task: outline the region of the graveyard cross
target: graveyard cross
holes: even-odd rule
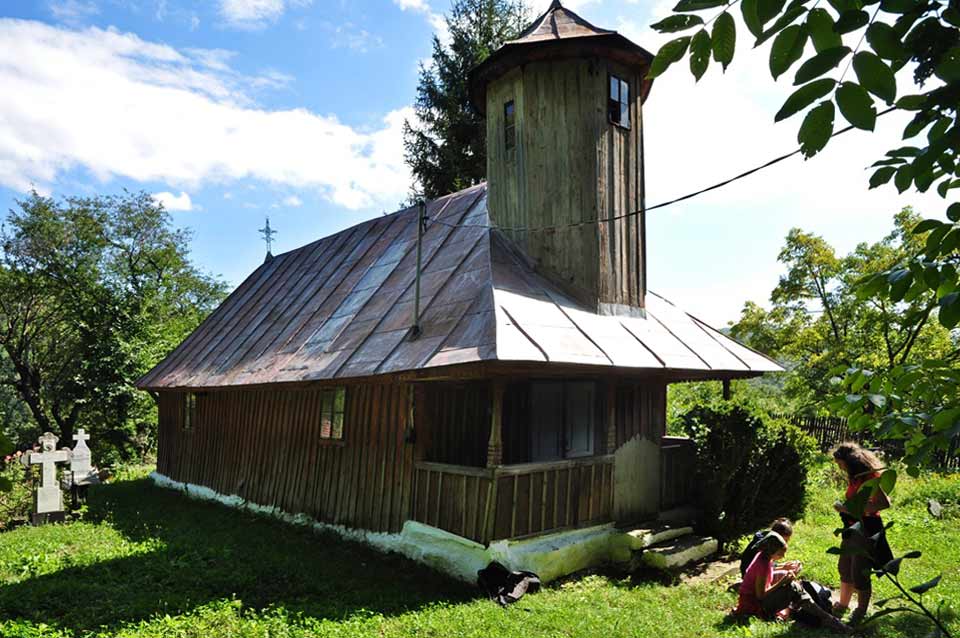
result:
[[[47,431],[39,439],[42,451],[30,453],[30,465],[42,465],[42,481],[35,493],[35,514],[41,514],[55,512],[63,511],[62,493],[56,478],[56,463],[68,461],[70,457],[70,450],[55,450],[59,438]]]
[[[90,437],[83,429],[79,429],[72,437],[77,443],[73,449],[70,460],[70,468],[73,475],[73,482],[79,484],[88,482],[90,473],[92,472],[91,458],[91,454],[90,450],[86,444]]]

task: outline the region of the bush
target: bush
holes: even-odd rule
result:
[[[33,504],[32,490],[33,486],[32,472],[26,472],[19,462],[19,455],[10,455],[0,460],[0,485],[4,488],[0,490],[0,531],[6,530],[29,519]]]
[[[769,417],[753,406],[727,401],[721,401],[689,410],[682,418],[683,430],[694,442],[696,454],[695,498],[704,515],[702,520],[704,531],[716,536],[722,543],[765,526],[773,519],[780,516],[795,518],[802,514],[805,504],[808,469],[818,453],[816,442],[798,428],[782,420]]]

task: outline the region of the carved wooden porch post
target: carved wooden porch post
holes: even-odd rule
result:
[[[487,452],[487,467],[494,467],[502,464],[503,456],[502,433],[502,418],[503,406],[504,384],[502,380],[497,379],[493,381],[492,409],[490,434]]]
[[[607,384],[607,414],[606,453],[610,454],[614,453],[616,446],[616,384],[612,381]]]

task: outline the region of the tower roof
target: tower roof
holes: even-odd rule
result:
[[[533,21],[516,39],[508,41],[470,72],[471,101],[482,114],[485,110],[486,85],[515,67],[531,61],[598,56],[613,59],[630,66],[648,67],[654,55],[615,31],[599,28],[563,6],[559,0],[553,0],[546,12]],[[641,96],[645,100],[652,81],[645,81]]]

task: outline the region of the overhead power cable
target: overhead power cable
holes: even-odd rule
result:
[[[589,220],[556,225],[534,227],[530,226],[511,227],[488,224],[475,224],[471,223],[461,224],[447,222],[437,218],[430,218],[430,223],[435,223],[453,228],[470,227],[493,229],[515,232],[539,232],[552,231],[606,222],[616,221],[675,204],[723,187],[783,161],[801,153],[801,147],[792,151],[774,158],[765,163],[720,182],[674,199],[641,209],[615,216],[596,220]],[[838,130],[832,134],[831,138],[841,135],[855,128],[852,124]],[[893,106],[877,114],[878,118],[895,110],[897,106]]]

